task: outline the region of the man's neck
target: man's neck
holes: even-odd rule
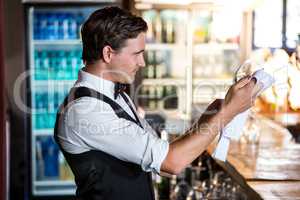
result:
[[[83,68],[83,72],[84,71],[99,77],[113,82],[117,82],[114,78],[109,71],[110,71],[106,65],[104,63],[100,62],[97,62],[92,64],[88,64]]]

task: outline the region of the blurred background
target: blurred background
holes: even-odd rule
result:
[[[0,29],[1,131],[0,199],[74,199],[75,190],[74,177],[53,139],[53,130],[57,108],[76,80],[78,71],[82,67],[80,27],[90,14],[97,9],[113,5],[126,9],[144,18],[148,24],[147,41],[145,56],[146,66],[138,74],[133,87],[128,92],[136,104],[141,116],[145,117],[162,138],[171,141],[182,133],[201,115],[208,104],[217,98],[223,98],[231,84],[238,75],[251,73],[262,68],[275,78],[275,84],[259,96],[244,128],[242,137],[232,143],[232,149],[229,153],[228,162],[220,162],[211,158],[212,146],[179,176],[163,176],[153,175],[156,199],[282,199],[299,199],[300,171],[300,92],[300,0],[294,0],[165,0],[0,0]]]

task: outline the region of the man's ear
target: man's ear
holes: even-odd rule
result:
[[[108,46],[103,47],[102,52],[103,57],[103,61],[106,63],[109,63],[111,60],[113,52],[113,50],[110,46],[106,45]]]

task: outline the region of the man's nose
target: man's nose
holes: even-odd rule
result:
[[[139,67],[145,67],[146,66],[144,57],[145,56],[141,55],[138,62]]]

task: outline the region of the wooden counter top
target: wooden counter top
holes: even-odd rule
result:
[[[245,188],[251,190],[250,193],[254,190],[262,199],[300,199],[300,145],[293,142],[291,134],[284,128],[272,121],[268,119],[258,116],[258,125],[260,128],[260,135],[259,144],[253,145],[236,141],[231,141],[230,148],[227,159],[227,162],[217,161],[219,164]],[[214,143],[207,148],[209,153],[213,153],[216,143]]]

